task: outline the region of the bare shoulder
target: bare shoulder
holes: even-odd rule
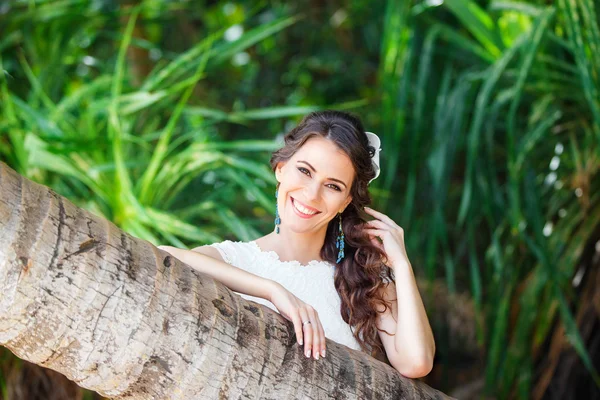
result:
[[[200,246],[192,249],[192,251],[200,253],[221,261],[224,261],[219,251],[214,247],[207,245],[203,245],[205,246]]]

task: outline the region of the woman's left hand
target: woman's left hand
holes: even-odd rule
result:
[[[377,247],[383,251],[387,260],[386,265],[392,269],[396,266],[402,263],[409,263],[404,241],[404,230],[399,226],[389,217],[382,213],[367,207],[363,210],[376,219],[365,222],[365,231],[369,234],[371,242]],[[382,243],[377,240],[377,236],[381,239]]]

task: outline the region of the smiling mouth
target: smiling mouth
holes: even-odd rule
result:
[[[292,205],[296,211],[304,216],[308,217],[316,215],[322,212],[319,211],[313,210],[310,209],[310,208],[303,206],[300,202],[296,202],[294,198],[290,196]]]

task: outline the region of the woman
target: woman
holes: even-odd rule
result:
[[[359,119],[348,113],[335,111],[309,113],[285,138],[285,146],[272,154],[271,165],[277,178],[275,231],[251,242],[224,242],[196,248],[191,251],[165,246],[161,247],[190,266],[209,275],[245,297],[271,307],[293,322],[299,345],[303,345],[306,357],[314,356],[315,360],[326,356],[326,337],[350,347],[368,352],[383,348],[390,364],[404,376],[415,378],[428,374],[432,367],[435,348],[433,336],[405,249],[403,230],[389,217],[365,206],[371,203],[367,185],[379,174],[378,158],[379,140],[374,134],[366,134]],[[364,217],[369,215],[375,219],[367,222]]]

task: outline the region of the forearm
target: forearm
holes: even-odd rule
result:
[[[269,300],[277,283],[271,280],[256,275],[233,266],[227,263],[194,251],[181,249],[170,246],[159,246],[159,248],[166,251],[195,270],[208,275],[214,279],[222,283],[230,289],[237,292]]]
[[[422,360],[427,363],[432,363],[435,351],[435,344],[433,334],[428,319],[416,282],[412,268],[409,263],[397,266],[394,269],[398,310],[397,326],[395,338],[395,346],[399,354],[403,354],[408,356],[412,359]]]

